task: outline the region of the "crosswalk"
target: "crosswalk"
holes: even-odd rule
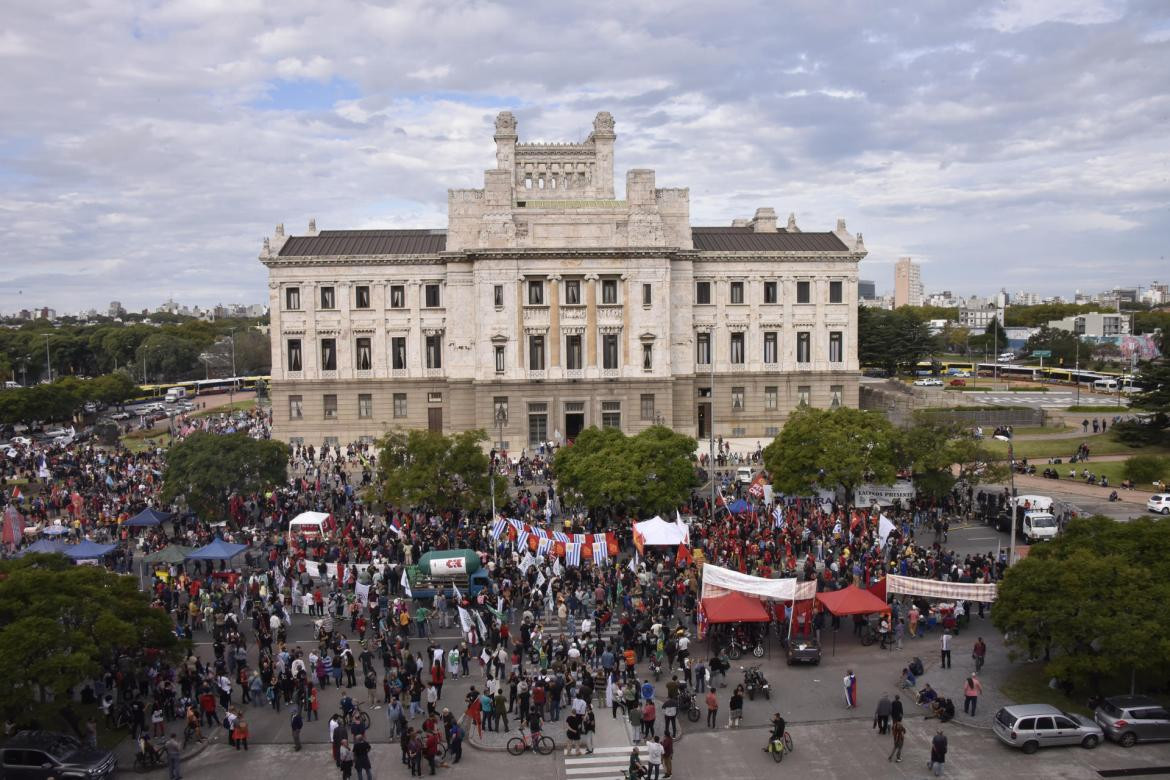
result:
[[[593,754],[565,755],[565,778],[581,778],[585,780],[618,780],[625,777],[625,772],[629,765],[630,746],[623,747],[596,747]]]

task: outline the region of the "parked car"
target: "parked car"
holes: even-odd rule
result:
[[[121,411],[109,415],[110,419],[118,421],[126,420],[130,418],[131,414],[125,411]]]
[[[1094,718],[1106,737],[1125,747],[1131,747],[1138,742],[1170,740],[1170,711],[1151,698],[1139,695],[1125,695],[1107,698],[1095,709]]]
[[[965,379],[959,378],[955,378],[950,381],[950,386],[957,387],[961,387],[966,385]]]
[[[791,666],[800,663],[819,664],[821,659],[821,647],[815,638],[810,636],[806,638],[794,638],[788,641],[787,656],[787,664]]]
[[[737,469],[736,476],[736,481],[742,485],[746,485],[750,484],[754,476],[753,471],[750,467],[741,467]]]
[[[1103,736],[1103,729],[1089,718],[1065,712],[1045,703],[1002,707],[993,718],[993,731],[1000,740],[1010,746],[1019,748],[1025,753],[1033,753],[1041,747],[1065,745],[1080,745],[1088,749],[1097,748]]]
[[[915,380],[913,383],[916,386],[927,387],[936,386],[940,387],[944,385],[941,379],[928,377]]]
[[[1170,493],[1153,494],[1147,501],[1147,510],[1170,516]],[[17,439],[13,439],[15,442]]]
[[[0,776],[33,780],[47,780],[51,778],[108,778],[113,776],[116,766],[115,755],[109,751],[85,747],[75,738],[64,734],[44,731],[20,731],[4,744],[0,753]]]

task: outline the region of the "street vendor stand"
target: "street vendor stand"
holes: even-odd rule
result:
[[[816,599],[832,614],[837,617],[888,612],[889,608],[885,601],[871,592],[860,588],[855,585],[850,585],[843,589],[835,591],[827,591],[816,594]],[[833,634],[833,653],[835,656],[837,630]]]

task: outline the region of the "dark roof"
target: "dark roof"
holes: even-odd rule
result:
[[[782,231],[774,233],[758,233],[749,227],[692,227],[693,248],[700,251],[737,252],[841,252],[850,250],[833,232],[813,233],[808,232],[790,233]]]
[[[278,254],[282,257],[311,256],[333,256],[411,254],[432,254],[445,251],[446,233],[440,230],[417,229],[413,230],[325,230],[314,236],[290,236]]]

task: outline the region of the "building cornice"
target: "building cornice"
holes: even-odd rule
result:
[[[817,262],[821,261],[860,262],[868,252],[812,252],[804,251],[782,252],[713,252],[666,247],[573,247],[531,248],[511,247],[498,249],[484,248],[464,251],[421,255],[356,255],[300,256],[284,258],[278,256],[260,257],[260,261],[268,268],[371,266],[443,265],[447,263],[516,258],[521,259],[602,259],[629,258],[666,258],[670,260],[716,262],[787,261]]]

